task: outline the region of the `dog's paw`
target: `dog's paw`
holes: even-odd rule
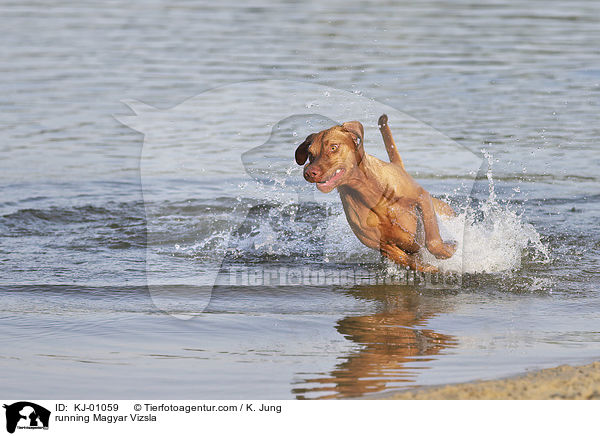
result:
[[[428,251],[432,254],[438,259],[447,259],[451,257],[455,253],[457,246],[457,242],[452,242],[446,243],[440,240],[435,241],[431,241],[427,243],[427,247]]]

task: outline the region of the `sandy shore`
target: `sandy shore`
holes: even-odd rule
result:
[[[549,399],[600,399],[600,361],[588,365],[575,367],[566,365],[534,372],[512,378],[490,381],[478,381],[470,383],[450,385],[416,390],[405,391],[385,397],[385,399],[427,400],[442,399],[448,400],[459,399],[481,400],[486,399],[494,400],[507,399],[528,399],[532,400]]]

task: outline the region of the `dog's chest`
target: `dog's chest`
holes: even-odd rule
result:
[[[379,248],[382,243],[392,243],[408,251],[418,249],[417,245],[419,237],[419,226],[420,216],[414,202],[408,199],[399,198],[389,199],[382,196],[379,200],[372,205],[368,205],[354,196],[340,193],[340,195],[348,223],[355,234],[364,244],[372,248]]]

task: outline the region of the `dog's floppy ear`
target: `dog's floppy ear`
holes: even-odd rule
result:
[[[308,157],[308,149],[317,134],[318,133],[313,133],[308,135],[304,142],[299,145],[295,152],[295,159],[298,165],[303,165],[306,161]]]
[[[342,124],[343,129],[352,134],[357,147],[362,145],[364,134],[364,129],[362,124],[358,121],[349,121],[351,122],[346,122]]]

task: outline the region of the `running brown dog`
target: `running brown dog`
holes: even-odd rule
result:
[[[304,170],[304,177],[309,183],[314,183],[321,192],[327,193],[337,188],[342,202],[347,220],[354,233],[362,243],[371,248],[379,250],[383,255],[397,263],[418,271],[436,272],[437,268],[422,261],[417,253],[424,245],[437,259],[447,259],[455,253],[456,244],[445,242],[441,238],[436,215],[455,216],[454,210],[446,203],[433,197],[408,174],[392,137],[386,114],[379,117],[379,126],[390,161],[386,162],[365,153],[363,144],[364,130],[360,122],[352,121],[309,135],[295,152],[295,160],[300,166],[309,161]]]

